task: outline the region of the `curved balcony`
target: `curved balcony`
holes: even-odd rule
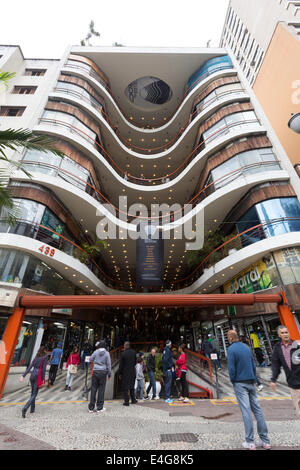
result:
[[[73,283],[78,282],[78,286],[84,289],[89,287],[92,281],[92,285],[105,292],[110,288],[120,288],[121,290],[128,287],[129,283],[124,281],[120,281],[107,275],[95,260],[82,248],[74,242],[57,232],[43,225],[34,223],[19,218],[13,226],[8,226],[5,220],[0,220],[0,247],[13,247],[30,251],[41,258],[45,257],[48,262],[52,260],[55,266],[55,261],[60,261],[55,267],[60,266],[61,273],[68,274],[65,270],[70,269],[73,273],[70,279]],[[34,245],[28,244],[28,238],[33,239]],[[85,278],[82,282],[76,278],[81,276]],[[7,236],[8,243],[7,244],[5,236]]]
[[[87,79],[92,85],[96,86],[97,90],[103,93],[107,99],[106,105],[110,110],[109,114],[111,115],[115,111],[117,112],[118,118],[121,118],[123,122],[133,129],[142,132],[147,130],[144,125],[134,121],[132,117],[128,116],[106,83],[95,72],[92,68],[88,69],[87,67],[73,64],[68,64],[66,61],[61,70],[63,72],[72,73],[72,75],[79,76]],[[162,130],[172,123],[172,122],[195,94],[199,93],[199,90],[215,78],[235,72],[233,65],[226,65],[218,67],[211,71],[203,72],[198,78],[186,91],[173,112],[163,121],[151,127],[158,131],[158,130]]]
[[[69,123],[55,119],[45,118],[40,118],[39,125],[34,129],[39,132],[48,133],[62,137],[80,146],[81,150],[87,151],[91,150],[92,155],[97,157],[97,161],[103,163],[105,167],[113,174],[112,169],[122,178],[122,183],[132,189],[137,189],[137,185],[141,185],[140,189],[143,190],[143,186],[156,186],[153,190],[161,189],[156,184],[164,185],[172,180],[178,179],[173,183],[177,183],[181,173],[185,174],[192,169],[195,164],[201,159],[203,162],[204,156],[210,156],[213,151],[217,151],[224,145],[233,140],[246,135],[254,135],[266,133],[266,129],[260,125],[260,120],[254,119],[231,123],[230,125],[226,125],[209,135],[208,139],[203,139],[189,155],[179,164],[175,170],[169,171],[165,175],[149,178],[133,175],[126,170],[120,167],[111,155],[97,142],[82,130]],[[157,158],[163,158],[170,154],[170,150],[161,155],[156,155]],[[84,142],[90,143],[88,148]],[[57,130],[54,128],[60,128],[62,131]]]
[[[232,236],[222,244],[217,247],[203,259],[201,263],[188,275],[180,279],[174,279],[171,284],[176,290],[180,290],[180,293],[189,293],[197,291],[205,292],[214,290],[222,285],[231,278],[250,265],[272,251],[288,247],[300,246],[300,217],[288,217],[286,218],[274,219],[254,226],[236,235]]]

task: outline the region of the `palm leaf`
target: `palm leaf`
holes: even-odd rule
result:
[[[47,136],[43,135],[36,135],[31,131],[27,129],[20,129],[16,130],[12,129],[7,129],[0,132],[0,152],[5,159],[6,157],[4,150],[6,148],[16,151],[20,148],[25,148],[29,150],[37,150],[43,152],[50,152],[63,158],[65,154],[56,147],[56,142],[51,138]]]
[[[7,82],[16,75],[14,72],[0,72],[0,82],[4,83],[5,87],[8,88],[8,86]]]

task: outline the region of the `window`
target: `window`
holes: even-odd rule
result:
[[[76,128],[78,129],[78,133],[81,137],[85,138],[92,144],[97,138],[97,134],[84,124],[78,119],[74,116],[70,114],[59,111],[49,110],[45,110],[42,116],[42,119],[46,119],[53,120],[54,124],[63,126],[67,125],[72,126],[74,132],[77,132]]]
[[[15,86],[12,92],[12,94],[34,94],[37,88],[36,86]]]
[[[220,136],[229,132],[231,127],[234,127],[236,131],[236,129],[249,123],[257,121],[257,118],[254,111],[243,111],[245,112],[240,112],[228,115],[219,121],[203,133],[203,138],[207,143],[211,141]]]
[[[26,68],[25,70],[25,74],[23,75],[30,76],[44,76],[46,72],[46,69],[32,69]]]
[[[259,149],[247,151],[236,155],[212,170],[209,177],[211,182],[214,181],[214,189],[216,190],[226,185],[237,178],[241,176],[241,174],[253,174],[273,170],[280,170],[280,166],[271,148],[265,148],[263,149]],[[206,182],[205,186],[210,183]]]
[[[268,238],[290,232],[300,231],[300,205],[296,197],[288,197],[284,198],[275,198],[263,201],[255,205],[242,216],[236,224],[239,234],[247,229],[259,224],[265,224],[263,228],[260,231],[256,230],[247,233],[242,240],[244,246],[248,245],[264,238]]]
[[[1,106],[0,109],[0,116],[7,117],[19,117],[23,115],[24,111],[27,108],[23,107],[5,106]]]

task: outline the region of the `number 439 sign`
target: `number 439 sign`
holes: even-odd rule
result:
[[[43,245],[39,247],[38,250],[45,255],[50,255],[48,256],[53,257],[55,254],[55,249],[50,247],[51,246]]]

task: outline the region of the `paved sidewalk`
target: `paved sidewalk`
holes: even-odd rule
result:
[[[106,411],[102,413],[87,413],[87,401],[64,402],[54,403],[37,401],[36,411],[32,416],[29,412],[24,420],[21,416],[22,404],[0,403],[0,449],[26,449],[89,450],[216,450],[239,450],[244,437],[244,429],[239,409],[234,399],[229,397],[221,400],[192,400],[191,404],[185,405],[179,402],[169,405],[161,401],[146,401],[124,408],[121,401],[117,400],[105,403]],[[300,421],[296,416],[290,397],[266,398],[259,399],[268,425],[270,439],[274,449],[300,450]],[[164,435],[185,434],[193,434],[196,442],[163,442]]]

